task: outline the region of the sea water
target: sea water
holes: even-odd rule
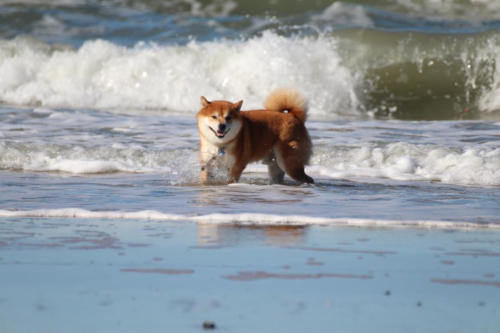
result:
[[[429,0],[379,1],[268,1],[222,0],[137,1],[114,0],[4,1],[0,1],[0,220],[4,223],[0,237],[0,251],[22,247],[26,239],[37,240],[37,234],[22,234],[33,220],[56,224],[62,221],[156,221],[224,225],[304,226],[312,225],[405,227],[478,230],[500,229],[500,7],[496,1],[433,1]],[[247,166],[238,185],[202,186],[199,181],[198,138],[195,116],[200,107],[198,98],[243,100],[243,109],[262,108],[264,99],[272,90],[284,86],[299,89],[310,102],[307,125],[315,149],[306,172],[314,178],[315,185],[300,185],[286,177],[284,185],[267,185],[266,166],[257,163]],[[50,236],[41,243],[50,248]]]

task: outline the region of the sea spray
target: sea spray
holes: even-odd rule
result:
[[[77,50],[61,50],[31,39],[19,38],[0,42],[0,75],[3,79],[0,83],[0,100],[5,103],[21,105],[41,105],[48,107],[125,109],[165,109],[193,113],[199,108],[198,101],[200,94],[215,99],[244,99],[246,108],[260,108],[269,91],[282,86],[293,86],[310,98],[311,114],[359,116],[360,106],[356,91],[360,78],[342,66],[336,47],[336,39],[285,37],[266,31],[262,36],[240,41],[192,42],[184,46],[164,46],[140,43],[130,49],[102,40],[89,41]]]

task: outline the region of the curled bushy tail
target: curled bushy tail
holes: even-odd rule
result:
[[[306,99],[297,91],[293,89],[289,88],[281,88],[272,92],[267,98],[264,104],[266,110],[281,112],[287,111],[300,121],[304,122],[306,121],[307,103]]]

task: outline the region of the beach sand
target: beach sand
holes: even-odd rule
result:
[[[472,231],[422,228],[369,228],[293,225],[270,226],[141,220],[60,218],[4,218],[0,219],[0,321],[0,332],[25,332],[199,332],[205,330],[232,332],[497,332],[500,306],[500,233],[478,229]]]

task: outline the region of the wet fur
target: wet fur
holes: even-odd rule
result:
[[[270,183],[282,183],[285,172],[292,178],[301,183],[314,183],[313,179],[304,173],[304,167],[309,161],[312,149],[312,144],[304,123],[306,119],[306,104],[304,98],[294,90],[288,89],[281,89],[270,94],[266,101],[264,110],[241,111],[242,101],[235,103],[224,101],[209,101],[201,96],[201,109],[197,115],[197,121],[200,138],[201,183],[237,182],[246,166],[250,162],[261,160],[268,165]]]

